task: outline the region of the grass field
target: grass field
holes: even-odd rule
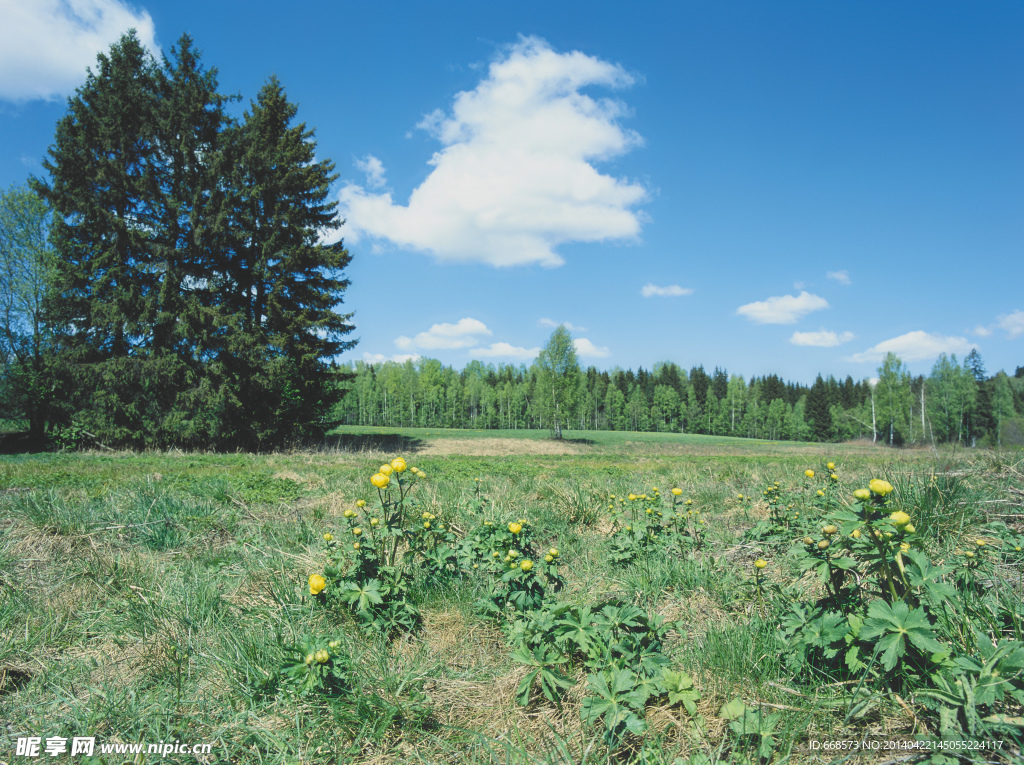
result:
[[[904,747],[963,738],[991,744],[982,752],[934,748],[933,762],[1019,760],[1024,710],[1023,558],[1011,548],[1023,531],[1024,465],[1020,453],[897,451],[869,445],[820,445],[664,434],[569,432],[563,444],[535,432],[344,428],[317,450],[266,455],[86,453],[0,457],[0,761],[15,763],[18,738],[95,737],[96,754],[46,759],[75,762],[340,763],[644,763],[904,762],[930,751]],[[396,556],[409,552],[400,597],[414,617],[411,630],[381,628],[396,593],[361,611],[336,593],[370,589],[353,571],[373,569],[381,508],[370,475],[399,455],[426,475],[412,484]],[[851,494],[881,478],[895,489],[863,504],[879,518],[869,522],[935,564],[919,584],[908,555],[902,579],[851,536],[842,514],[860,512]],[[99,745],[171,742],[210,744],[209,754],[100,755]],[[912,609],[902,630],[877,628],[880,602],[897,610],[902,601]],[[830,742],[864,740],[880,748],[856,755],[827,748]],[[818,551],[819,526],[840,518],[830,551]],[[917,527],[912,538],[887,515],[905,510]],[[794,627],[794,604],[824,614]],[[972,690],[970,700],[940,683],[961,677]],[[326,588],[312,594],[310,576],[325,576]],[[848,574],[830,573],[841,559],[851,561]]]

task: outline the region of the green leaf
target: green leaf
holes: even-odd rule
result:
[[[722,706],[719,712],[719,717],[728,720],[734,720],[742,717],[747,710],[747,706],[740,698],[736,698]]]

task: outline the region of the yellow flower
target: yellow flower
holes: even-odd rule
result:
[[[500,556],[500,552],[499,551],[495,551],[492,553],[492,557],[496,558]]]
[[[828,470],[832,471],[835,469],[835,465],[833,462],[829,462],[826,466]]]
[[[856,539],[859,539],[861,536],[861,531],[860,529],[856,529],[852,532],[851,536]]]
[[[378,469],[378,473],[382,474],[386,476],[390,476],[394,472],[392,466],[385,464]]]
[[[421,471],[419,471],[415,473],[416,476],[421,479],[425,479],[427,477],[425,472]]]
[[[814,470],[809,469],[805,471],[805,475],[809,478],[813,478],[815,474]]]
[[[362,499],[360,499],[356,501],[356,506],[360,508],[365,507],[366,503],[366,501]]]
[[[322,591],[328,585],[325,579],[322,575],[314,574],[309,576],[308,583],[311,594],[315,595]]]
[[[871,494],[869,489],[862,488],[854,491],[853,496],[858,500],[865,501],[870,499]]]
[[[358,551],[361,547],[361,543],[357,541],[353,543],[353,549]]]
[[[312,652],[305,657],[304,663],[307,665],[311,665],[315,659],[315,656]]]
[[[544,557],[545,562],[549,563],[553,562],[554,558],[549,554]]]
[[[682,490],[678,488],[672,488],[671,493],[675,496],[679,496],[682,494]]]
[[[754,564],[755,568],[761,570],[767,567],[767,562],[762,559],[757,559]]]
[[[633,501],[637,498],[635,494],[630,493],[627,498],[631,501]]]
[[[830,479],[837,482],[838,478],[837,474],[833,473],[830,475]]]
[[[431,524],[429,521],[425,521],[423,525],[424,529],[429,529],[431,528]]]
[[[980,547],[985,545],[986,541],[982,539],[978,539],[976,540],[975,541],[976,545]]]
[[[333,540],[333,535],[329,532],[323,533],[323,537],[325,541],[329,542]]]
[[[508,528],[511,533],[515,534],[519,534],[522,529],[522,525],[519,523],[509,523]]]
[[[691,505],[693,504],[693,500],[691,499],[689,499],[685,501],[686,506],[687,505]]]
[[[559,555],[559,549],[553,547],[549,549],[548,554],[553,557],[558,557]]]
[[[356,536],[360,536],[362,533],[362,529],[359,527],[357,527],[352,530],[352,533]]]
[[[354,518],[358,515],[356,511],[351,509],[346,509],[342,515],[346,518]]]
[[[508,554],[510,558],[515,558],[519,556],[519,552],[518,551],[513,549],[514,550],[510,550]]]
[[[380,521],[379,518],[374,517],[370,519],[370,523],[371,527],[375,527],[379,525]]]
[[[383,488],[387,486],[391,482],[388,476],[382,473],[376,473],[370,478],[371,482],[375,487],[379,488]]]
[[[823,527],[822,530],[823,534],[829,535],[833,535],[837,533],[839,529],[834,525],[830,524]]]
[[[333,640],[328,643],[328,648],[332,650],[333,650],[337,649],[340,645],[341,640]]]
[[[390,463],[390,467],[396,472],[401,473],[405,471],[407,467],[405,460],[399,457],[395,459]]]
[[[823,497],[825,496],[825,492],[824,491],[819,489],[816,493],[818,497]]]
[[[323,649],[319,649],[314,655],[314,660],[321,664],[329,662],[330,657],[329,652]]]
[[[889,518],[896,526],[906,526],[911,520],[910,516],[905,512],[901,511],[898,511],[891,514]]]
[[[975,554],[971,551],[967,551],[963,554],[968,558],[973,558]]]
[[[808,536],[803,539],[803,541],[806,545],[810,545],[814,544],[814,540],[810,537]]]
[[[900,544],[900,549],[903,551],[909,551],[910,547],[909,543],[904,542]]]
[[[830,546],[830,542],[827,540],[823,540],[818,543],[817,547],[821,550],[825,550]]]
[[[529,560],[523,560],[519,565],[520,569],[525,572],[529,572],[533,567],[533,562]]]
[[[870,490],[876,495],[884,497],[893,491],[892,485],[887,481],[879,479],[872,479],[869,483]]]
[[[745,497],[744,496],[743,494],[738,494],[738,499],[741,500]]]
[[[912,524],[907,524],[903,529],[905,533],[914,533],[916,530],[915,526]]]

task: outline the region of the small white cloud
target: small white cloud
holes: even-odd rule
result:
[[[427,331],[418,333],[414,338],[400,336],[393,341],[399,349],[410,351],[414,349],[429,350],[466,348],[475,346],[480,342],[481,336],[489,336],[493,334],[483,323],[476,319],[466,317],[453,324],[443,323],[435,324]]]
[[[385,169],[380,159],[372,155],[368,155],[363,159],[356,159],[353,164],[357,169],[366,174],[367,183],[367,187],[373,189],[378,189],[383,188],[386,184],[386,178]]]
[[[845,286],[850,286],[852,282],[848,273],[846,270],[841,270],[837,271],[831,271],[826,274],[827,278],[837,282]]]
[[[571,332],[583,332],[587,331],[587,327],[578,326],[568,322],[556,322],[555,320],[548,318],[541,318],[538,322],[538,326],[556,328],[559,326],[563,326]]]
[[[795,282],[794,283],[794,289],[799,290],[803,290],[806,286],[805,282],[799,281]]]
[[[848,360],[855,362],[881,362],[889,352],[893,353],[905,362],[928,360],[933,359],[942,353],[965,355],[975,348],[975,344],[962,337],[943,336],[936,333],[929,333],[918,330],[882,342],[863,352],[850,356]]]
[[[524,361],[528,361],[537,357],[541,351],[540,347],[529,349],[521,347],[517,347],[505,342],[496,342],[487,347],[483,347],[475,349],[471,352],[476,356],[512,358]]]
[[[429,160],[432,170],[410,196],[407,205],[397,204],[390,193],[375,193],[355,184],[344,185],[339,194],[340,209],[347,220],[346,239],[352,244],[364,236],[407,249],[425,251],[446,262],[480,262],[499,267],[535,264],[553,268],[565,262],[555,249],[564,242],[636,241],[644,217],[635,208],[649,196],[645,186],[632,180],[600,173],[595,164],[621,155],[642,144],[640,135],[619,125],[629,110],[617,99],[591,97],[589,88],[625,88],[635,80],[620,66],[577,52],[557,53],[543,40],[527,36],[508,48],[490,67],[475,88],[456,95],[450,112],[435,109],[416,126],[438,139],[443,147]]]
[[[970,332],[973,334],[982,337],[987,337],[992,334],[992,330],[989,328],[979,324]]]
[[[822,329],[817,332],[794,332],[789,341],[792,344],[799,346],[826,347],[834,347],[850,341],[855,337],[853,333],[848,331],[838,334],[833,331],[829,331]]]
[[[575,350],[578,356],[582,358],[602,358],[610,356],[612,351],[607,347],[601,347],[595,346],[588,338],[577,338],[573,340]]]
[[[998,317],[998,326],[1009,334],[1011,338],[1024,334],[1024,311],[1016,310],[1009,314]]]
[[[415,362],[421,358],[420,354],[397,354],[390,356],[386,356],[382,354],[372,354],[364,351],[363,356],[364,361],[371,364],[379,364],[387,362],[393,362],[403,364],[407,361],[410,360]]]
[[[695,291],[691,288],[684,288],[678,285],[661,286],[657,286],[652,283],[649,283],[641,289],[642,296],[646,298],[654,296],[663,297],[673,297],[691,295]]]
[[[744,316],[754,322],[764,324],[788,324],[795,323],[806,314],[829,307],[828,302],[823,298],[803,291],[797,296],[773,296],[764,301],[756,302],[741,306],[736,310],[736,314]]]
[[[37,99],[54,100],[68,95],[85,80],[87,67],[96,67],[96,54],[108,51],[128,29],[135,28],[140,42],[151,51],[157,52],[154,21],[148,12],[137,10],[118,0],[0,0],[0,93],[0,98],[13,101],[24,101]]]

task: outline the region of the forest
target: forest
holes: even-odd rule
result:
[[[811,386],[785,380],[775,374],[747,379],[716,366],[710,374],[700,364],[687,370],[672,362],[658,362],[651,368],[600,370],[592,366],[575,372],[568,429],[679,432],[762,439],[834,442],[862,439],[894,445],[954,443],[967,446],[1024,444],[1024,367],[1017,367],[1012,378],[1002,372],[988,376],[981,355],[975,349],[960,363],[955,356],[940,355],[928,376],[912,376],[892,353],[878,370],[877,382],[818,376]],[[373,364],[355,361],[344,367],[352,375],[345,397],[336,405],[334,419],[343,424],[369,426],[498,429],[540,429],[552,427],[547,410],[541,403],[537,365],[487,364],[472,360],[461,371],[430,358]]]

